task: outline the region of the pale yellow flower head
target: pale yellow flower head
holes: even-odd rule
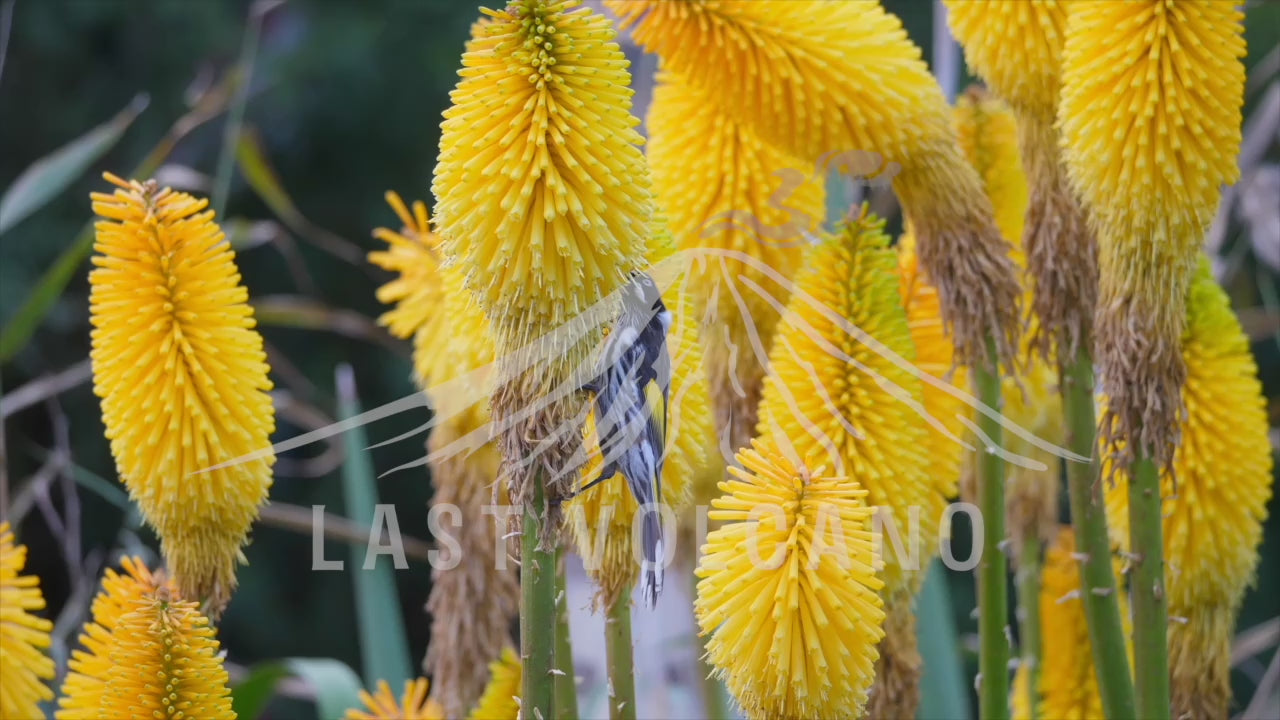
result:
[[[957,98],[952,118],[960,146],[966,159],[979,175],[985,195],[991,200],[997,228],[1012,248],[1010,256],[1020,269],[1026,266],[1021,246],[1029,196],[1028,182],[1022,166],[1017,133],[1017,120],[1007,103],[987,92],[979,86],[972,86]]]
[[[170,568],[185,597],[208,599],[212,614],[222,611],[236,585],[235,567],[243,559],[241,548],[272,483],[269,434],[275,429],[265,352],[232,252],[205,201],[149,182],[127,182],[108,174],[107,179],[119,188],[111,195],[92,193],[93,209],[98,215],[90,297],[94,391],[102,400],[103,420],[119,474],[146,521],[157,530]],[[200,472],[222,462],[264,451],[267,455],[206,472]]]
[[[1237,180],[1244,84],[1242,15],[1236,3],[1205,0],[1139,0],[1132,2],[1091,1],[1071,3],[1063,54],[1063,88],[1058,117],[1063,151],[1071,182],[1088,212],[1099,241],[1099,294],[1096,337],[1098,363],[1111,400],[1099,432],[1124,467],[1136,448],[1165,468],[1172,460],[1182,407],[1177,399],[1187,371],[1179,351],[1186,295],[1204,233],[1218,208],[1221,187]]]
[[[459,266],[442,264],[438,236],[432,232],[425,204],[415,201],[411,212],[395,193],[386,196],[405,228],[398,233],[381,227],[373,235],[388,242],[389,249],[370,253],[369,261],[400,275],[378,290],[379,300],[397,305],[379,320],[400,337],[412,337],[415,380],[428,396],[437,422],[428,437],[434,506],[455,506],[462,514],[462,526],[456,537],[460,553],[470,560],[450,569],[435,568],[427,608],[433,622],[424,667],[434,680],[432,697],[447,716],[458,717],[479,697],[486,681],[485,663],[495,657],[507,641],[510,624],[516,613],[518,589],[515,570],[499,568],[496,553],[506,553],[505,545],[494,546],[494,518],[484,515],[483,506],[506,501],[506,493],[496,493],[501,457],[491,437],[489,404],[495,354],[489,323],[465,284],[465,275]],[[478,593],[486,596],[484,604],[474,602]]]
[[[460,266],[442,264],[439,236],[430,229],[430,219],[424,203],[415,201],[411,213],[397,194],[388,191],[387,200],[405,227],[399,232],[377,227],[374,236],[388,243],[388,249],[371,252],[368,260],[381,268],[398,273],[398,277],[378,289],[378,300],[396,306],[378,319],[398,337],[412,338],[415,380],[428,394],[434,408],[456,434],[467,434],[489,423],[488,396],[492,393],[493,365],[496,355],[489,322],[467,287],[465,274]]]
[[[730,468],[731,479],[721,483],[722,496],[712,502],[711,520],[724,523],[708,535],[699,567],[695,610],[702,635],[707,637],[707,658],[749,718],[801,718],[858,716],[872,682],[884,617],[879,591],[884,585],[875,575],[876,551],[871,531],[872,508],[865,506],[866,492],[849,480],[830,476],[824,468],[812,470],[775,448],[767,438],[738,453],[739,467]]]
[[[52,621],[32,614],[46,607],[37,576],[20,575],[25,565],[27,547],[14,544],[14,537],[7,522],[0,522],[0,718],[40,717],[39,703],[53,698],[48,682],[55,676],[54,662],[46,653],[51,643]]]
[[[938,493],[945,498],[956,497],[965,447],[957,440],[967,431],[964,421],[971,414],[967,403],[950,392],[948,387],[967,388],[968,369],[954,364],[954,347],[944,328],[938,294],[918,260],[914,235],[908,228],[897,244],[899,295],[907,315],[909,329],[916,352],[915,366],[922,374],[922,391],[923,407],[926,413],[938,422],[929,424],[927,451],[932,463],[932,472]]]
[[[124,576],[108,569],[92,607],[92,618],[85,626],[79,641],[84,650],[74,650],[56,714],[57,720],[88,720],[92,718],[131,718],[137,720],[171,717],[208,718],[212,720],[233,720],[228,676],[214,629],[194,601],[183,600],[176,585],[160,572],[152,574],[138,558],[123,558]]]

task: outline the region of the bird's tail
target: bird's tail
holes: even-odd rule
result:
[[[655,607],[658,595],[662,592],[665,551],[663,543],[661,515],[656,505],[650,504],[643,508],[642,541],[644,560],[642,567],[641,588],[642,599],[650,608]]]

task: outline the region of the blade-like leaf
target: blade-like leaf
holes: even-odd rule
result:
[[[41,277],[32,293],[25,298],[22,304],[0,329],[0,364],[6,362],[23,347],[60,295],[73,274],[91,251],[93,240],[93,222],[89,221],[56,261]],[[192,131],[222,112],[234,86],[235,76],[230,76],[200,97],[190,111],[177,120],[166,134],[128,176],[134,178],[147,178],[158,169],[180,140]]]
[[[71,277],[91,251],[94,237],[92,223],[89,223],[41,277],[33,290],[25,299],[14,315],[0,330],[0,363],[4,363],[21,349],[67,285]]]
[[[917,638],[924,669],[921,686],[921,698],[917,714],[917,718],[933,718],[946,717],[958,720],[968,720],[970,716],[969,700],[962,674],[959,641],[953,621],[947,572],[936,558],[927,572],[924,584],[917,600]]]
[[[364,252],[355,244],[311,223],[300,211],[283,185],[263,150],[257,131],[251,126],[245,126],[237,141],[235,157],[241,173],[258,196],[289,229],[321,250],[365,270]]]
[[[265,157],[257,132],[252,126],[243,129],[235,150],[235,158],[245,179],[267,206],[289,227],[300,234],[306,229],[306,221],[281,183],[278,176]]]
[[[261,717],[274,694],[279,682],[289,676],[297,677],[308,685],[314,693],[317,719],[329,720],[343,717],[347,710],[359,706],[360,681],[352,669],[340,661],[327,658],[292,658],[256,665],[248,676],[232,689],[233,709],[240,720],[254,720]]]
[[[147,94],[139,94],[121,111],[114,117],[32,164],[17,178],[0,199],[0,235],[53,199],[81,176],[98,159],[117,143],[125,131],[150,102]]]
[[[393,573],[392,558],[373,556],[379,560],[372,569],[364,569],[367,549],[353,546],[350,552],[349,571],[353,577],[363,673],[366,684],[372,688],[379,680],[385,680],[395,689],[411,677],[411,661]],[[358,425],[344,433],[345,462],[343,468],[344,502],[348,518],[364,527],[372,527],[378,499],[375,476],[367,449],[368,443],[363,426]],[[339,421],[359,415],[361,411],[351,366],[344,364],[338,367],[336,374]],[[389,543],[399,543],[399,537],[390,537]]]
[[[272,662],[254,666],[249,675],[232,688],[232,707],[237,717],[243,720],[254,720],[262,715],[274,694],[278,682],[289,675],[289,670],[286,664],[281,662]]]

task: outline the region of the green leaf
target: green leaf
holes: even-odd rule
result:
[[[82,176],[89,167],[119,141],[125,131],[150,102],[147,94],[139,94],[121,111],[111,119],[32,164],[13,182],[0,199],[0,235],[46,204]]]
[[[94,223],[90,221],[39,280],[35,289],[0,330],[0,365],[8,361],[24,346],[60,295],[74,273],[93,248]],[[222,112],[234,84],[234,73],[221,83],[202,95],[190,112],[179,118],[165,135],[127,177],[132,178],[149,178],[167,157],[179,141],[189,133]]]
[[[236,147],[236,160],[242,175],[254,191],[280,221],[297,235],[310,242],[321,250],[347,262],[365,268],[364,252],[355,244],[315,225],[302,214],[285,188],[267,158],[255,128],[247,125],[240,134]]]
[[[292,229],[300,234],[306,229],[307,222],[281,183],[279,178],[266,159],[256,129],[247,126],[242,132],[236,147],[235,156],[243,175],[248,183],[273,213]]]
[[[961,668],[959,640],[953,621],[948,579],[945,569],[936,558],[928,570],[923,587],[917,599],[917,632],[919,651],[923,661],[923,674],[921,686],[921,699],[917,714],[918,718],[953,718],[957,720],[970,720],[970,703]]]
[[[360,679],[350,667],[340,661],[324,658],[294,658],[286,661],[291,673],[309,684],[316,694],[317,716],[322,720],[342,718],[348,709],[360,706],[359,692],[361,688]]]
[[[254,720],[261,717],[274,694],[279,682],[289,676],[298,677],[314,691],[317,716],[320,720],[335,720],[344,716],[347,710],[359,706],[360,681],[352,669],[340,661],[327,658],[291,658],[256,665],[248,676],[232,689],[233,709],[240,720]]]
[[[0,330],[0,363],[6,362],[22,348],[65,288],[71,277],[91,251],[94,237],[92,223],[86,225],[71,245],[62,252],[52,266],[42,275],[33,291],[27,296],[12,318]]]
[[[289,675],[289,670],[284,663],[272,662],[254,666],[248,676],[232,688],[232,707],[237,717],[243,720],[253,720],[260,717],[274,695],[278,682]]]
[[[349,571],[353,578],[364,680],[370,688],[380,680],[385,680],[393,687],[400,687],[411,675],[411,660],[393,572],[393,559],[379,554],[372,557],[377,561],[371,569],[364,569],[368,549],[351,546]],[[359,425],[344,432],[345,461],[343,468],[344,501],[347,518],[363,526],[372,528],[378,497],[372,464],[367,450],[368,444],[363,426]],[[355,386],[353,372],[349,365],[343,364],[337,367],[336,378],[339,421],[361,414],[361,409]],[[398,544],[397,528],[388,524],[390,544]]]

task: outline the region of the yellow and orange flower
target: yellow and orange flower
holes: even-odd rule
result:
[[[90,295],[95,392],[102,400],[103,420],[120,476],[148,523],[157,530],[170,568],[185,597],[207,599],[215,615],[226,605],[236,585],[235,567],[243,558],[241,548],[272,483],[269,434],[275,429],[265,352],[230,248],[205,201],[149,182],[127,182],[108,173],[107,179],[119,188],[111,195],[92,193],[93,207],[98,216]],[[209,467],[254,453],[259,456],[205,472]]]
[[[1207,0],[1143,0],[1124,2],[1092,1],[1071,3],[1062,60],[1062,93],[1058,119],[1067,171],[1098,235],[1099,289],[1096,337],[1097,360],[1111,399],[1100,426],[1101,436],[1122,467],[1129,464],[1136,449],[1165,469],[1172,463],[1182,409],[1177,399],[1187,372],[1179,348],[1187,293],[1203,236],[1218,207],[1221,188],[1237,181],[1244,86],[1243,14],[1235,3]]]
[[[519,714],[522,673],[522,665],[518,656],[514,649],[507,647],[503,652],[500,658],[489,665],[491,678],[479,702],[469,716],[470,720],[517,720]]]
[[[195,602],[183,600],[176,585],[161,572],[151,573],[139,558],[123,558],[124,575],[108,569],[92,606],[92,618],[85,626],[79,640],[84,649],[73,651],[56,715],[58,720],[87,720],[101,718],[199,717],[214,720],[234,720],[228,678],[214,630]]]
[[[360,698],[366,709],[349,709],[343,720],[442,720],[446,717],[443,708],[433,700],[428,699],[429,681],[423,677],[412,680],[406,680],[403,694],[398,699],[385,680],[379,680],[377,692],[372,694],[364,690],[360,691]]]
[[[486,10],[492,21],[475,26],[462,59],[461,81],[451,93],[452,105],[445,113],[433,191],[437,199],[437,224],[447,257],[461,264],[479,303],[492,322],[499,349],[515,349],[563,325],[618,289],[644,256],[646,226],[651,212],[650,184],[631,107],[629,64],[615,40],[611,21],[571,0],[516,0],[500,11]],[[579,343],[566,349],[568,368],[585,358],[589,345]]]
[[[866,492],[849,480],[828,475],[826,469],[811,470],[767,439],[737,453],[741,467],[730,467],[731,479],[721,483],[722,496],[713,501],[710,519],[725,523],[708,535],[699,569],[695,611],[706,645],[708,659],[749,718],[799,718],[855,716],[860,713],[873,679],[884,614],[879,593],[884,584],[876,576],[877,553],[871,530],[872,509],[865,504]]]
[[[51,642],[52,622],[32,614],[46,607],[37,576],[20,575],[25,565],[27,550],[24,545],[15,545],[13,535],[7,522],[0,522],[0,718],[40,717],[39,703],[53,698],[53,694],[47,683],[55,676],[54,661],[45,653]]]

